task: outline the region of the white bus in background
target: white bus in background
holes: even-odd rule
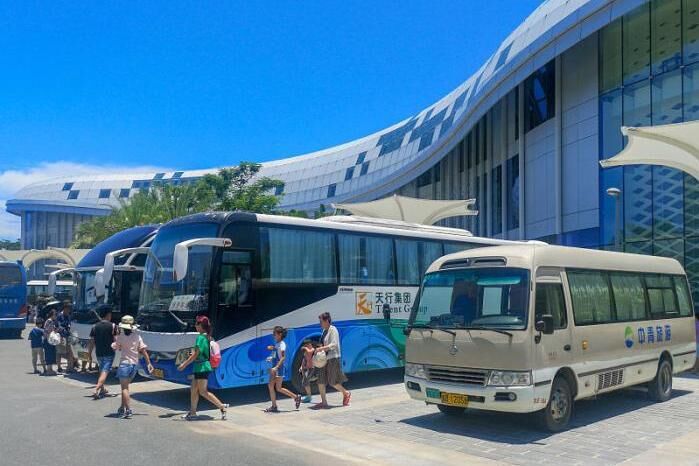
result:
[[[27,304],[34,305],[38,297],[49,297],[49,280],[31,280],[27,282]],[[72,298],[74,285],[73,281],[69,280],[57,280],[55,286],[54,295],[59,300],[69,299]]]
[[[440,258],[431,265],[423,281],[418,301],[412,311],[407,328],[405,380],[406,390],[412,398],[436,405],[446,414],[461,414],[467,408],[520,413],[540,411],[541,420],[548,430],[557,431],[566,427],[572,414],[574,401],[629,386],[646,384],[651,399],[664,402],[672,396],[672,375],[693,368],[696,356],[695,318],[686,274],[675,259],[553,246],[519,245],[470,250]]]

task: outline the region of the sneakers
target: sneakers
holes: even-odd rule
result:
[[[344,407],[346,407],[350,406],[351,394],[351,392],[347,391],[343,397],[343,399],[342,403]]]
[[[123,414],[122,417],[122,419],[131,419],[133,414],[131,409],[126,409]]]
[[[279,413],[278,407],[276,406],[272,406],[264,410],[265,413]]]
[[[197,418],[197,414],[194,414],[188,413],[182,416],[181,417],[182,420],[189,421],[193,420]]]
[[[124,416],[125,410],[123,407],[119,407],[117,411],[117,415],[120,417]]]
[[[312,397],[307,395],[301,398],[301,402],[304,403],[311,403],[312,401]]]
[[[295,409],[299,409],[301,402],[301,395],[299,394],[298,396],[297,394],[294,400],[295,402]]]
[[[227,408],[230,406],[227,404],[223,404],[223,406],[220,410],[221,412],[221,420],[226,420],[227,416]]]

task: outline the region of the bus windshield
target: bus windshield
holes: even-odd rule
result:
[[[18,286],[22,284],[22,275],[18,264],[12,264],[5,266],[0,266],[0,288],[8,288]]]
[[[76,283],[75,310],[83,310],[95,305],[97,301],[95,283],[96,271],[81,271],[76,274]]]
[[[484,328],[525,329],[527,324],[529,287],[529,271],[525,269],[494,267],[490,268],[457,269],[434,272],[425,276],[417,305],[412,310],[409,325],[417,327],[421,325],[439,328],[463,328],[467,329]]]
[[[218,225],[213,223],[197,223],[174,226],[160,230],[151,247],[151,253],[146,261],[139,313],[146,314],[159,311],[167,311],[191,315],[183,320],[191,320],[199,313],[206,310],[208,305],[210,273],[212,264],[214,249],[208,246],[195,246],[190,249],[189,258],[189,265],[186,277],[177,283],[173,276],[173,257],[176,244],[189,239],[209,237],[216,237],[218,232]]]

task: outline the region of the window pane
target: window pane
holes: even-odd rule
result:
[[[646,318],[646,309],[643,285],[640,275],[615,273],[610,276],[615,301],[617,321],[622,321],[641,320]]]
[[[340,278],[342,283],[379,284],[393,284],[395,275],[393,271],[393,253],[392,240],[387,238],[370,237],[350,235],[339,235],[340,265]]]
[[[623,17],[623,80],[624,84],[630,84],[649,77],[650,71],[650,33],[649,8],[647,4],[640,7]]]
[[[695,0],[683,0],[683,47],[684,63],[687,64],[694,62],[699,61],[699,9],[696,4]]]
[[[645,279],[651,314],[651,318],[661,318],[664,316],[673,316],[679,314],[679,310],[675,299],[673,278],[665,275],[647,275]]]
[[[621,44],[621,20],[617,19],[601,30],[599,39],[600,49],[600,92],[604,92],[608,90],[617,88],[621,86],[622,65]]]
[[[623,115],[623,124],[627,126],[639,127],[640,126],[651,126],[651,110],[650,87],[648,79],[632,85],[630,85],[624,88]]]
[[[567,327],[567,318],[562,286],[561,284],[552,284],[537,284],[536,289],[536,303],[535,307],[536,311],[536,321],[543,315],[552,315],[554,320],[554,329],[562,329]]]
[[[507,227],[509,230],[519,228],[519,209],[520,205],[519,192],[519,187],[520,183],[519,178],[519,156],[517,155],[507,161],[508,165],[507,170],[507,200],[508,204]]]
[[[629,166],[624,168],[624,193],[623,197],[624,211],[625,241],[636,241],[644,239],[651,239],[652,235],[652,171],[650,166]]]
[[[682,265],[684,261],[684,241],[681,237],[677,239],[667,240],[657,240],[653,242],[654,246],[653,254],[657,256],[668,257],[678,260]]]
[[[608,93],[600,97],[601,126],[602,146],[602,160],[616,155],[623,147],[623,136],[620,130],[622,123],[622,90],[618,90]]]
[[[414,285],[419,284],[421,274],[419,268],[415,266],[418,262],[418,245],[416,241],[408,240],[395,240],[396,250],[397,274],[397,284],[402,285]]]
[[[568,277],[576,325],[611,322],[611,304],[609,288],[605,276],[600,272],[586,272],[570,271]]]
[[[654,254],[653,253],[652,241],[638,241],[632,242],[625,243],[625,252],[630,253],[637,254],[650,255]]]
[[[699,235],[699,182],[692,175],[685,174],[684,179],[684,219],[685,235]]]
[[[552,61],[535,71],[524,83],[525,104],[524,108],[525,114],[526,131],[531,130],[554,116],[555,100],[555,69],[554,62]]]
[[[684,68],[683,77],[684,120],[686,121],[699,120],[699,63]]]
[[[653,74],[663,73],[678,68],[681,64],[681,13],[680,0],[654,0],[651,5],[652,70]]]
[[[684,217],[683,194],[683,174],[681,171],[666,167],[656,166],[653,169],[653,198],[654,234],[655,238],[676,238],[683,236]]]
[[[689,316],[693,314],[693,311],[689,295],[689,291],[685,277],[674,277],[675,292],[676,292],[678,300],[680,315],[683,316]]]
[[[336,283],[335,258],[335,252],[332,233],[264,227],[260,229],[260,243],[262,267],[261,280],[276,283]]]
[[[678,70],[654,77],[652,88],[652,102],[653,108],[652,121],[653,125],[657,125],[683,122],[682,101],[682,77],[681,70]]]

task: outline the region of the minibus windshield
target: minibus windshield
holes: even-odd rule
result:
[[[425,276],[417,305],[412,310],[409,326],[417,326],[424,325],[437,328],[456,328],[471,329],[486,328],[525,329],[527,325],[529,286],[529,271],[525,269],[494,267],[488,268],[456,269],[433,272]]]

